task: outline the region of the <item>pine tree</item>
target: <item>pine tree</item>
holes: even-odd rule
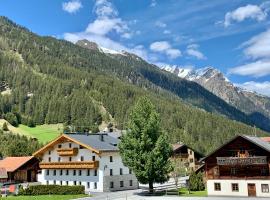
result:
[[[133,109],[131,113],[129,124],[129,130],[126,135],[124,135],[119,145],[120,153],[122,157],[123,163],[131,169],[135,174],[140,183],[149,184],[149,192],[152,193],[153,191],[153,183],[162,183],[168,180],[169,174],[172,170],[171,163],[169,159],[171,155],[172,151],[171,145],[168,143],[168,139],[165,134],[161,130],[160,125],[160,121],[159,116],[150,100],[146,98],[141,98],[137,103]]]

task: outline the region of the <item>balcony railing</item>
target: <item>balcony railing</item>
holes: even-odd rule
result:
[[[99,166],[99,161],[88,161],[90,162],[84,161],[79,161],[75,162],[41,162],[39,165],[41,169],[97,169]]]
[[[58,148],[57,151],[59,156],[76,156],[78,153],[78,148]]]
[[[246,158],[238,157],[217,157],[217,164],[220,165],[256,165],[267,164],[267,157],[265,156],[255,156],[253,157],[244,157]]]

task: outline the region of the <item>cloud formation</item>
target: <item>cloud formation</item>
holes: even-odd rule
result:
[[[169,58],[174,59],[181,56],[182,54],[180,50],[178,49],[172,48],[170,43],[166,41],[159,41],[155,42],[150,45],[150,49],[154,52],[157,52],[166,54]]]
[[[251,82],[247,82],[240,84],[234,84],[237,86],[245,89],[250,91],[254,91],[260,94],[262,94],[270,97],[270,82],[268,81],[263,82],[259,82],[249,81]]]
[[[255,36],[246,42],[241,45],[241,48],[244,48],[243,52],[247,57],[247,58],[251,60],[251,63],[246,64],[229,69],[229,73],[234,74],[245,76],[261,77],[265,76],[270,75],[270,29],[266,31]]]
[[[82,9],[82,5],[80,1],[81,0],[71,0],[73,1],[65,2],[62,4],[62,9],[67,12],[72,14],[77,12],[81,7]]]
[[[206,59],[206,58],[202,52],[200,52],[198,48],[199,48],[199,45],[195,44],[192,44],[187,46],[187,50],[186,51],[187,55],[197,58],[199,60],[201,60]]]
[[[260,5],[262,6],[248,4],[250,5],[248,5],[241,7],[238,8],[230,12],[227,12],[225,16],[224,25],[226,27],[230,26],[234,21],[237,22],[241,22],[247,19],[252,19],[258,21],[262,21],[266,19],[267,15],[267,11],[265,7],[265,4]]]
[[[151,0],[150,8],[151,7],[155,7],[157,4],[156,0]]]

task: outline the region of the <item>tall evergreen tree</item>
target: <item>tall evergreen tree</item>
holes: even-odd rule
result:
[[[135,174],[140,183],[149,184],[149,192],[153,193],[153,183],[162,183],[168,180],[169,174],[172,170],[171,163],[169,159],[172,152],[172,148],[168,142],[168,138],[162,131],[160,127],[160,121],[159,116],[150,100],[146,98],[140,98],[131,113],[129,124],[128,126],[129,130],[126,135],[124,135],[119,145],[120,153],[122,157],[123,163],[131,169]]]

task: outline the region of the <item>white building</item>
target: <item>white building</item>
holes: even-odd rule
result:
[[[101,133],[97,134],[63,134],[33,154],[35,156],[41,159],[40,166],[41,170],[41,174],[38,174],[38,181],[43,184],[74,185],[84,185],[86,192],[102,192],[122,190],[133,189],[138,189],[138,182],[135,176],[128,168],[123,165],[117,146],[119,139],[110,136],[106,133]]]

